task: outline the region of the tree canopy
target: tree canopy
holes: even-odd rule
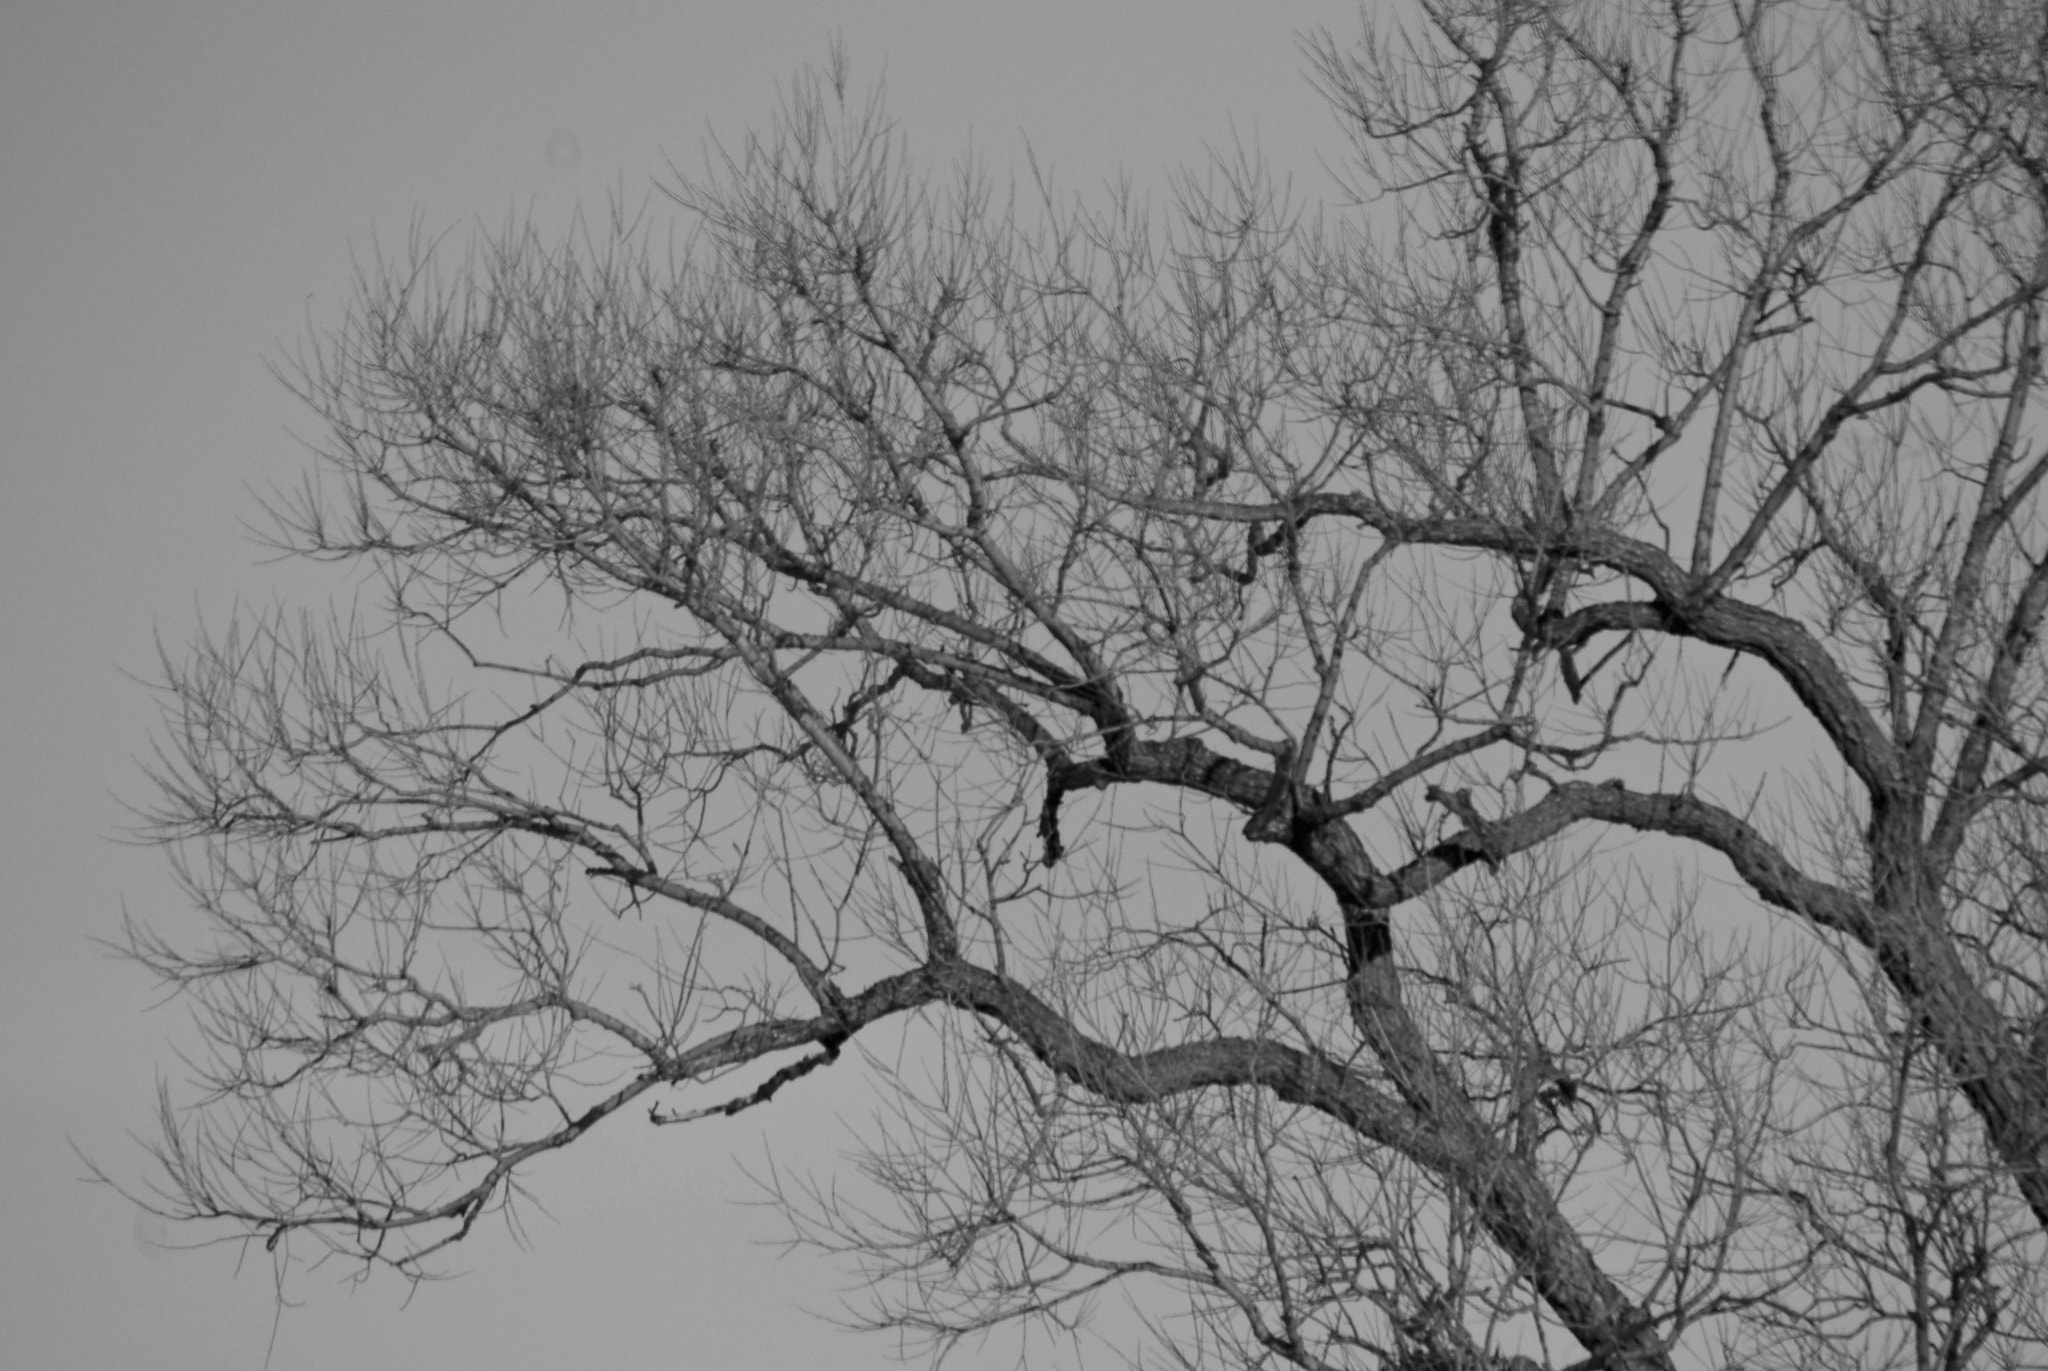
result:
[[[848,1186],[786,1196],[804,1234],[859,1255],[889,1323],[948,1340],[1130,1290],[1169,1362],[1317,1367],[2020,1367],[2048,1356],[2048,708],[2041,311],[2048,282],[2048,19],[2023,0],[1427,0],[1357,40],[1304,45],[1349,143],[1328,205],[1294,202],[1249,162],[1188,175],[1166,209],[1002,190],[972,168],[926,178],[839,64],[796,81],[775,124],[672,193],[689,232],[518,233],[381,260],[291,375],[323,425],[319,473],[273,510],[286,547],[363,570],[375,592],[331,614],[247,613],[169,662],[152,821],[212,933],[135,928],[134,951],[192,999],[208,1046],[202,1099],[165,1099],[160,1206],[417,1270],[517,1195],[526,1164],[588,1134],[763,1106],[816,1070],[866,1072],[883,1115]],[[907,1046],[884,1062],[848,1050],[887,1025]]]

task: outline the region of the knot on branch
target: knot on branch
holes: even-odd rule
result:
[[[1465,840],[1490,869],[1497,869],[1507,850],[1496,831],[1496,825],[1480,816],[1469,789],[1448,791],[1433,785],[1426,788],[1425,795],[1429,801],[1447,810],[1466,826]]]
[[[1266,793],[1258,808],[1246,822],[1244,832],[1247,840],[1257,843],[1290,843],[1295,836],[1300,811],[1293,771],[1294,751],[1290,748],[1276,760]]]

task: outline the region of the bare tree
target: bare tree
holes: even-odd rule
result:
[[[415,1269],[516,1194],[524,1164],[599,1127],[669,1124],[764,1103],[815,1070],[866,1070],[882,1105],[856,1190],[786,1191],[806,1235],[856,1252],[877,1281],[873,1318],[949,1340],[1015,1320],[1076,1320],[1103,1290],[1130,1289],[1169,1361],[1313,1367],[2023,1366],[2048,1356],[2048,721],[2041,312],[2048,279],[2048,26],[2027,1],[1433,0],[1356,46],[1313,40],[1312,63],[1353,142],[1348,207],[1310,214],[1246,167],[1188,179],[1171,215],[1002,203],[980,178],[916,178],[877,106],[849,100],[843,66],[796,84],[775,127],[675,194],[697,236],[665,255],[634,230],[416,252],[367,275],[354,310],[295,373],[327,430],[322,475],[278,510],[290,548],[368,570],[378,591],[350,616],[244,618],[171,665],[155,824],[213,929],[210,941],[137,929],[137,953],[192,996],[213,1054],[199,1106],[164,1105],[164,1207]],[[914,1047],[894,1065],[836,1065],[850,1039],[894,1020]]]

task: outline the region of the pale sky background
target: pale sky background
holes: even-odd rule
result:
[[[939,167],[971,143],[993,169],[1023,171],[1026,142],[1067,187],[1090,191],[1121,170],[1156,192],[1168,171],[1236,140],[1257,145],[1311,197],[1325,193],[1315,151],[1340,156],[1343,141],[1305,79],[1296,34],[1318,24],[1354,33],[1357,10],[1346,3],[730,3],[701,0],[414,0],[0,0],[0,605],[0,1363],[27,1368],[261,1369],[274,1368],[634,1366],[867,1368],[894,1365],[889,1337],[852,1337],[796,1309],[834,1313],[850,1273],[808,1253],[778,1258],[776,1215],[729,1202],[749,1193],[734,1158],[827,1168],[863,1102],[854,1072],[823,1073],[763,1111],[659,1134],[625,1115],[534,1177],[552,1217],[533,1216],[525,1251],[491,1225],[452,1256],[462,1278],[412,1291],[389,1275],[351,1289],[335,1267],[293,1275],[281,1317],[263,1253],[164,1251],[186,1235],[153,1226],[110,1190],[83,1184],[73,1143],[119,1174],[139,1179],[158,1073],[177,1074],[184,1010],[157,1008],[148,977],[91,944],[116,932],[124,904],[143,918],[178,906],[161,854],[114,844],[148,744],[156,637],[182,644],[199,621],[288,586],[243,529],[258,489],[292,482],[308,461],[290,430],[315,431],[265,367],[343,305],[354,253],[402,239],[411,221],[462,231],[529,211],[548,224],[621,191],[636,201],[668,165],[701,168],[707,135],[764,126],[778,84],[843,34],[860,84],[883,77],[919,160]],[[966,1351],[954,1366],[1009,1364]]]

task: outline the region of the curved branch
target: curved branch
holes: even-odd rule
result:
[[[1896,793],[1903,780],[1896,748],[1837,663],[1798,620],[1718,593],[1700,595],[1700,582],[1656,546],[1606,529],[1581,527],[1550,531],[1478,518],[1411,517],[1362,494],[1330,493],[1307,496],[1281,504],[1164,500],[1133,494],[1118,497],[1157,511],[1228,522],[1253,523],[1333,517],[1354,520],[1385,535],[1410,543],[1490,551],[1518,557],[1560,556],[1614,571],[1647,587],[1653,598],[1588,606],[1558,618],[1524,626],[1548,646],[1568,646],[1602,630],[1650,630],[1721,646],[1761,659],[1780,676],[1836,746],[1845,762],[1876,796]]]

